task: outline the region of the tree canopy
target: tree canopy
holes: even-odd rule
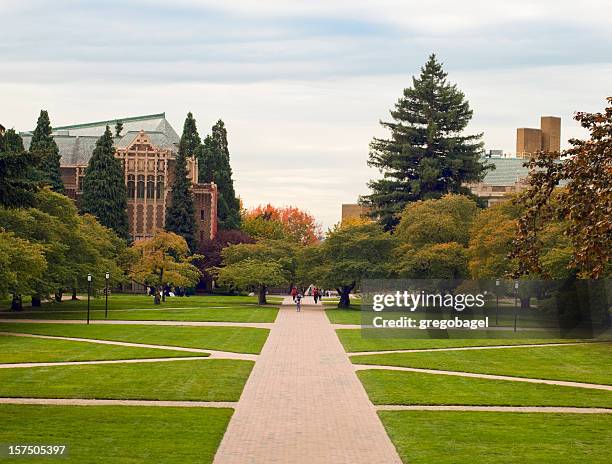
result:
[[[37,125],[33,133],[29,149],[30,153],[39,160],[39,165],[38,174],[41,181],[45,184],[49,185],[51,189],[57,192],[63,192],[64,188],[60,170],[60,156],[58,147],[52,135],[52,129],[47,110],[41,110],[40,115],[37,121]]]
[[[21,137],[13,129],[9,129],[4,135],[0,135],[0,205],[7,207],[23,207],[34,206],[35,198],[35,193],[38,189],[40,183],[36,180],[37,176],[36,167],[39,159],[25,151]]]
[[[277,207],[268,204],[266,205],[261,205],[245,212],[244,217],[244,224],[243,228],[255,237],[278,238],[285,237],[298,243],[304,245],[311,244],[317,242],[322,234],[320,226],[312,215],[293,206]]]
[[[464,184],[481,180],[488,167],[479,160],[482,152],[481,134],[467,135],[462,134],[472,117],[472,111],[463,93],[455,85],[450,84],[440,62],[432,54],[422,69],[419,77],[413,77],[413,86],[405,89],[391,113],[392,122],[380,122],[391,134],[390,139],[374,138],[371,143],[368,165],[377,168],[383,175],[383,179],[373,180],[368,184],[373,193],[361,198],[361,202],[372,207],[371,217],[378,219],[388,231],[398,224],[398,216],[408,202],[442,197],[445,193],[470,193]]]

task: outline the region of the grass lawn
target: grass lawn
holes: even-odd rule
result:
[[[119,320],[167,320],[190,321],[247,322],[274,322],[278,310],[273,304],[258,307],[256,297],[230,296],[200,296],[167,298],[166,302],[160,305],[154,305],[152,297],[141,295],[134,295],[114,294],[109,297],[109,306],[108,319]],[[38,308],[24,307],[23,312],[4,311],[0,313],[0,318],[57,319],[86,319],[87,300],[82,295],[78,301],[67,300],[61,303],[49,302]],[[93,298],[90,303],[90,318],[95,319],[104,319],[105,298]],[[270,303],[274,302],[278,304],[281,300],[271,299]]]
[[[480,379],[441,375],[385,370],[365,370],[357,372],[373,404],[422,405],[486,405],[509,406],[564,406],[587,407],[612,407],[612,391],[592,390],[580,388],[499,380]]]
[[[57,462],[74,463],[111,463],[118,464],[153,463],[178,464],[199,463],[211,463],[232,414],[232,409],[151,407],[81,406],[0,405],[0,442],[4,444],[64,444],[68,446],[68,457],[57,458]],[[33,458],[15,459],[15,462],[48,462],[56,460],[48,457],[39,459]]]
[[[577,341],[570,339],[533,339],[519,338],[523,335],[516,336],[511,333],[502,332],[498,334],[499,338],[493,339],[464,338],[458,339],[435,339],[413,338],[379,338],[367,336],[367,329],[337,329],[336,332],[342,344],[347,352],[376,351],[411,349],[445,348],[456,347],[481,346],[514,345],[552,343],[567,343]],[[463,336],[467,337],[471,335],[467,333]],[[414,333],[415,338],[420,334]]]
[[[594,464],[606,464],[610,462],[610,444],[612,440],[612,415],[606,414],[597,415],[526,413],[399,411],[380,411],[379,415],[404,462],[412,464],[517,464],[540,464],[544,463],[569,464],[585,463]]]
[[[335,308],[331,309],[326,309],[326,313],[331,324],[350,324],[361,325],[361,313],[359,304],[353,304],[349,308],[345,309],[339,309]],[[325,306],[329,306],[325,302]]]
[[[120,359],[151,358],[197,356],[206,356],[205,354],[147,348],[125,347],[120,346],[104,345],[74,341],[42,339],[0,335],[0,363],[54,362],[73,361],[110,360]]]
[[[0,397],[75,398],[100,399],[138,399],[161,400],[210,401],[237,401],[254,364],[252,361],[217,359],[204,360],[178,361],[154,363],[63,366],[5,369],[0,369]]]
[[[439,369],[457,371],[559,380],[606,384],[612,384],[612,372],[610,368],[612,357],[612,343],[591,343],[582,345],[491,350],[458,351],[411,353],[392,353],[381,355],[366,355],[350,357],[353,363]]]
[[[205,327],[134,325],[84,325],[76,324],[0,323],[0,331],[98,339],[139,343],[154,344],[237,352],[259,354],[266,340],[270,330],[267,329],[236,327]]]

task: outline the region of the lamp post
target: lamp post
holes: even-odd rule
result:
[[[90,303],[91,289],[92,275],[89,273],[87,276],[88,286],[88,290],[87,309],[87,325],[91,324],[90,323]]]
[[[499,291],[500,281],[498,278],[495,282],[496,288],[496,327],[498,324],[498,320],[499,302]]]
[[[107,318],[108,314],[108,282],[110,277],[110,273],[108,272],[106,272],[105,277],[105,319]]]
[[[514,285],[515,295],[515,301],[514,322],[514,332],[518,331],[517,330],[517,326],[518,308],[517,304],[518,300],[518,296],[519,282],[520,281],[516,280]]]

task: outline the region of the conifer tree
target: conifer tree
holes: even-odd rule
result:
[[[178,152],[176,157],[172,190],[171,200],[166,212],[165,230],[173,232],[181,236],[185,239],[191,250],[195,250],[195,234],[196,228],[195,215],[195,211],[191,189],[191,182],[188,176],[187,167],[187,158],[193,156],[197,148],[200,144],[200,138],[197,131],[196,122],[191,113],[188,113],[184,126],[183,133],[180,140]]]
[[[232,170],[230,164],[230,157],[227,138],[227,132],[224,123],[221,119],[212,127],[212,134],[207,136],[199,152],[199,182],[216,182],[218,189],[218,202],[217,207],[219,227],[226,230],[231,229],[239,229],[241,221],[240,210],[240,200],[236,197],[232,177]]]
[[[112,134],[108,125],[105,132],[98,140],[85,172],[83,183],[83,191],[81,207],[82,212],[91,214],[97,218],[103,225],[112,229],[123,239],[129,239],[127,209],[127,196],[123,170],[120,160],[114,157],[115,151]]]
[[[64,189],[60,171],[60,156],[58,147],[52,136],[52,130],[47,110],[41,110],[37,123],[36,129],[34,130],[29,149],[33,156],[39,158],[39,177],[42,182],[49,185],[51,189],[57,192],[62,193]]]
[[[115,129],[115,135],[118,137],[120,137],[123,130],[123,123],[121,120],[117,120],[116,122]]]
[[[4,135],[0,134],[0,205],[6,207],[13,207],[18,208],[34,206],[35,202],[35,193],[38,189],[39,183],[36,179],[37,173],[36,169],[37,159],[29,153],[24,150],[22,138],[13,129],[9,129]]]
[[[379,122],[383,126],[391,131],[390,139],[374,138],[370,145],[368,165],[379,169],[384,178],[368,182],[372,193],[360,199],[362,203],[372,208],[371,217],[378,218],[387,231],[394,228],[400,220],[397,216],[409,202],[440,197],[447,193],[470,193],[463,183],[480,181],[489,167],[479,161],[482,151],[481,134],[462,135],[473,114],[463,93],[454,85],[449,83],[441,64],[432,53],[418,77],[413,77],[413,87],[404,89],[403,94],[391,111],[392,122]]]

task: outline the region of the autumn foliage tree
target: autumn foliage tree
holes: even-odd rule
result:
[[[293,240],[298,243],[305,245],[314,243],[318,241],[321,234],[321,228],[312,215],[293,206],[278,207],[269,204],[259,206],[250,210],[245,214],[246,222],[245,228],[253,230],[246,230],[253,235],[257,236],[257,229],[265,230],[265,220],[273,227],[268,227],[269,232],[280,235],[281,230],[286,237]],[[283,238],[281,237],[266,237],[269,238]]]
[[[571,148],[565,151],[560,162],[557,153],[539,152],[530,159],[527,164],[531,172],[528,180],[529,186],[517,200],[524,210],[518,221],[518,232],[511,255],[519,263],[514,275],[538,274],[547,276],[541,260],[544,246],[542,230],[553,221],[563,221],[567,223],[562,233],[570,240],[573,250],[569,266],[578,277],[594,279],[609,275],[612,253],[612,97],[608,97],[608,107],[601,113],[576,113],[575,118],[590,134],[589,140],[570,139]],[[566,182],[562,189],[556,188],[562,180]]]

